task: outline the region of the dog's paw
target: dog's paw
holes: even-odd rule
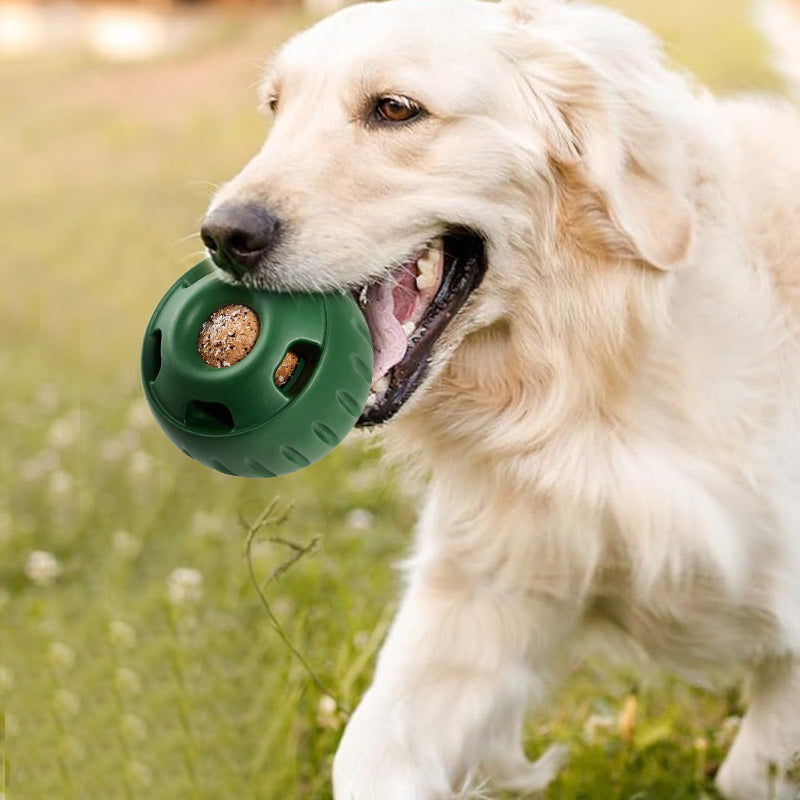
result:
[[[421,765],[406,746],[384,733],[361,728],[359,724],[365,720],[363,716],[347,729],[336,754],[333,765],[333,800],[451,800],[452,794],[447,784],[444,771],[434,760]]]
[[[569,748],[564,745],[551,745],[543,755],[533,762],[522,760],[496,765],[492,773],[493,784],[502,789],[524,793],[534,793],[542,790],[555,779],[569,760]]]
[[[755,759],[749,764],[735,761],[729,757],[723,764],[716,776],[717,789],[726,800],[796,800],[800,799],[800,782],[793,781],[790,775],[776,765],[766,762],[758,763]]]

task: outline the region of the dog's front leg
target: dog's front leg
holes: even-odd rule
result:
[[[752,698],[736,739],[717,776],[718,787],[727,800],[795,800],[800,797],[800,660],[785,658],[765,662],[753,673]]]
[[[534,764],[526,762],[521,745],[521,720],[532,690],[542,686],[541,675],[528,667],[548,664],[569,627],[568,619],[549,602],[532,600],[529,594],[504,590],[486,576],[465,573],[452,559],[441,555],[417,564],[403,603],[381,653],[374,682],[348,724],[334,762],[334,795],[337,800],[440,800],[456,796],[481,764],[503,783],[537,791],[549,782],[561,766],[561,753],[551,752]]]

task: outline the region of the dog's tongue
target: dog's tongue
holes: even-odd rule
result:
[[[404,358],[409,341],[395,312],[394,281],[385,281],[369,286],[367,290],[366,303],[362,309],[365,316],[372,340],[374,354],[373,377],[373,386],[397,364]]]

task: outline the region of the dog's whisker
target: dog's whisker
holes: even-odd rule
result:
[[[181,245],[188,241],[201,238],[198,231],[194,231],[175,240],[171,243],[171,247],[176,247]]]
[[[204,251],[194,251],[191,253],[189,253],[181,257],[180,264],[192,264],[197,263],[206,259],[208,254]]]

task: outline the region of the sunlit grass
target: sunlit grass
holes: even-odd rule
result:
[[[88,798],[293,798],[315,800],[329,796],[328,769],[344,717],[366,686],[375,652],[399,591],[393,565],[407,550],[417,501],[400,482],[385,473],[368,442],[350,441],[320,463],[294,476],[266,481],[237,480],[213,473],[186,459],[156,430],[139,395],[138,349],[149,314],[170,282],[200,256],[195,231],[214,183],[231,176],[259,145],[267,124],[253,110],[259,67],[271,46],[299,23],[294,17],[228,20],[194,55],[140,66],[103,66],[76,56],[45,55],[35,60],[0,63],[0,236],[3,264],[1,369],[0,530],[0,686],[5,710],[2,752],[8,762],[5,797],[29,800]],[[736,696],[710,694],[654,675],[639,685],[636,727],[619,723],[636,673],[589,663],[530,725],[530,751],[540,751],[553,739],[572,745],[574,761],[547,795],[553,800],[700,798],[711,791],[707,778],[730,736]],[[671,55],[720,89],[772,86],[761,44],[747,23],[744,0],[663,3],[619,0],[622,7],[649,20],[668,40]],[[248,574],[244,551],[247,528],[275,496],[294,507],[280,534],[303,547],[319,536],[321,545],[264,590],[272,611],[329,692],[321,692],[277,635]],[[263,528],[252,541],[253,568],[262,581],[289,555]]]

